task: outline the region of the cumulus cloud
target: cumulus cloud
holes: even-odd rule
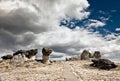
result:
[[[87,9],[90,5],[87,0],[31,0],[27,1],[23,0],[1,0],[0,3],[0,51],[2,54],[12,53],[13,50],[24,49],[37,48],[40,50],[39,53],[40,55],[42,47],[49,47],[53,49],[54,51],[52,55],[51,54],[51,58],[64,58],[67,56],[77,55],[81,53],[83,49],[87,49],[91,51],[100,50],[104,54],[107,56],[107,52],[113,55],[113,51],[114,52],[118,53],[119,51],[118,50],[119,38],[114,41],[108,41],[99,35],[99,33],[95,32],[94,33],[84,28],[77,27],[74,29],[70,29],[66,27],[62,26],[60,26],[60,22],[64,19],[68,20],[73,18],[81,20],[85,19],[89,17],[90,13],[89,11],[86,11]],[[86,25],[89,27],[101,27],[105,25],[105,23],[101,21],[90,19],[88,24]],[[118,47],[118,48],[114,48],[114,47]]]
[[[89,6],[89,3],[85,0],[86,1],[81,0],[77,1],[79,0],[72,1],[74,0],[50,0],[52,1],[46,0],[30,0],[28,1],[20,0],[15,1],[11,0],[1,0],[0,5],[0,32],[1,30],[0,39],[1,39],[0,42],[1,46],[0,49],[6,49],[6,50],[23,48],[32,46],[36,46],[35,45],[31,45],[35,43],[34,41],[40,37],[36,38],[36,34],[38,37],[38,33],[40,36],[42,33],[42,32],[55,31],[59,25],[60,20],[67,17],[74,18],[82,19],[87,18],[90,13],[84,10]]]
[[[84,48],[92,46],[96,47],[96,45],[98,46],[103,44],[104,46],[104,40],[101,40],[103,39],[98,37],[99,35],[86,31],[88,30],[77,28],[73,30],[71,30],[67,28],[63,27],[64,28],[59,28],[55,31],[52,31],[38,35],[39,39],[38,37],[38,40],[35,41],[40,43],[38,44],[41,45],[42,45],[51,47],[55,49],[60,52],[61,51],[65,52],[69,52],[70,51],[72,53],[71,51],[73,50],[73,54],[74,53],[82,48]],[[92,44],[93,40],[95,42],[100,42],[95,44],[97,45]],[[87,40],[91,38],[92,38],[91,40]],[[71,50],[68,49],[71,48]]]

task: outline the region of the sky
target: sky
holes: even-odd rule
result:
[[[120,0],[88,0],[0,0],[0,52],[1,56],[8,54],[11,54],[16,51],[20,49],[30,49],[35,48],[39,49],[39,53],[38,53],[37,57],[41,57],[41,49],[44,47],[48,47],[53,49],[53,52],[50,57],[52,59],[63,59],[67,57],[81,54],[81,53],[84,49],[88,50],[92,53],[94,53],[94,51],[100,51],[102,55],[103,58],[107,58],[116,61],[120,61],[120,22],[119,24],[120,18],[120,10],[119,6]]]

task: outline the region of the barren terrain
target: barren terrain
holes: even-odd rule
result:
[[[1,63],[0,64],[0,81],[120,81],[120,64],[117,63],[118,67],[116,69],[106,70],[102,70],[92,67],[91,67],[88,65],[92,63],[88,61],[69,61],[65,62],[65,61],[60,62],[56,62],[49,64],[43,64],[39,62],[34,61],[30,61],[18,66],[13,66],[9,64],[9,61],[5,61]]]

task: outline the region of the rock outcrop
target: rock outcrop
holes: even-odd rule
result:
[[[81,60],[89,60],[91,58],[91,54],[88,50],[84,50],[81,55]]]
[[[22,57],[28,58],[26,59],[30,60],[35,60],[35,56],[38,52],[38,50],[36,49],[33,49],[29,50],[19,50],[12,55],[15,56],[20,54]]]
[[[36,49],[33,49],[29,50],[19,50],[13,54],[13,58],[11,59],[10,63],[16,66],[17,65],[23,64],[25,61],[31,60],[35,60],[35,57],[38,52],[38,50]]]
[[[42,50],[42,62],[45,63],[50,63],[49,59],[49,55],[52,53],[52,49],[44,47]]]
[[[115,68],[118,66],[114,64],[115,63],[107,59],[100,59],[98,60],[92,60],[93,63],[89,65],[95,67],[96,67],[100,69],[111,70],[109,69]]]

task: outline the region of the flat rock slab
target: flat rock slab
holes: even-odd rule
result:
[[[63,76],[64,80],[65,78],[65,81],[78,81],[78,79],[74,74],[71,67],[68,63],[64,62],[63,65],[63,74],[62,72]]]

